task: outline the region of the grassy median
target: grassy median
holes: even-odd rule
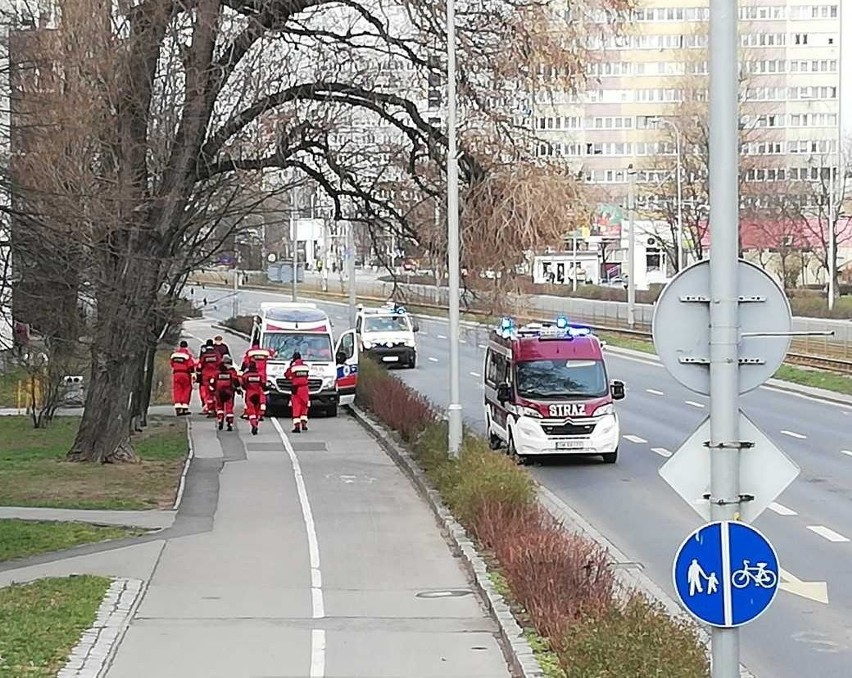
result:
[[[0,676],[7,678],[54,678],[64,665],[71,651],[83,634],[94,622],[99,607],[110,585],[110,579],[94,576],[74,576],[66,578],[44,579],[31,583],[0,588]]]
[[[491,451],[483,439],[466,431],[458,461],[448,458],[446,423],[440,420],[430,403],[377,364],[364,360],[359,371],[358,403],[394,431],[402,443],[407,445],[457,519],[467,528],[498,573],[501,586],[550,678],[627,677],[706,678],[710,673],[705,649],[692,625],[669,616],[658,604],[635,592],[620,589],[607,551],[582,535],[570,533],[537,502],[535,482],[527,470],[515,464],[508,456]]]
[[[152,417],[145,432],[133,436],[133,444],[141,460],[140,464],[94,464],[65,462],[65,454],[70,448],[79,425],[77,417],[58,417],[46,428],[35,430],[27,417],[0,417],[0,506],[17,506],[86,509],[157,509],[172,508],[188,448],[185,420],[168,417]]]
[[[49,552],[62,550],[85,544],[142,535],[146,532],[142,529],[113,526],[101,526],[77,522],[34,521],[11,519],[0,520],[0,562]]]

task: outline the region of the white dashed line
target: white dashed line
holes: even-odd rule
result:
[[[848,456],[852,457],[852,451],[848,450],[841,450],[841,453]]]
[[[798,515],[797,512],[779,503],[774,502],[769,504],[768,508],[774,512],[780,515],[787,516],[793,516]]]
[[[664,394],[663,392],[658,390],[652,389],[645,389],[647,393],[649,393],[654,395],[663,396]]]
[[[824,538],[829,541],[837,543],[845,542],[849,542],[850,540],[842,535],[826,527],[819,525],[814,526],[807,526],[807,529]]]
[[[641,444],[647,443],[647,440],[635,435],[624,435],[623,438],[629,441],[634,443]]]
[[[478,348],[482,349],[486,349],[487,347],[487,345],[483,344],[478,344]]]
[[[438,359],[430,356],[429,358],[428,356],[428,360],[432,362],[438,362]]]
[[[806,439],[807,436],[799,433],[787,430],[781,430],[781,433],[790,437],[792,437],[798,439]]]
[[[460,338],[459,341],[460,343],[465,344],[467,343],[465,339]]]
[[[468,373],[470,374],[470,375],[477,378],[481,378],[481,374],[477,373],[477,372],[472,371]]]
[[[672,453],[668,450],[664,448],[657,447],[655,448],[651,448],[651,451],[661,456],[666,458],[671,457]]]
[[[687,400],[684,402],[688,405],[698,408],[704,408],[704,404],[695,401]]]
[[[448,338],[444,335],[438,334],[437,337],[439,339],[446,339]]]

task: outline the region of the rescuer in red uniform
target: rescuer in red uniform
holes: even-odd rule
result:
[[[173,375],[173,399],[176,416],[185,416],[190,414],[189,410],[192,392],[192,376],[196,367],[195,360],[190,351],[186,341],[181,341],[178,347],[170,357],[170,364]]]
[[[200,394],[202,402],[202,414],[206,414],[209,417],[215,417],[215,406],[213,396],[213,392],[210,387],[211,379],[215,378],[218,371],[221,360],[217,353],[212,349],[212,343],[203,346],[198,361],[198,378],[200,386]]]
[[[245,353],[241,367],[241,370],[246,371],[251,362],[255,363],[257,372],[261,377],[264,388],[261,392],[261,400],[259,412],[259,417],[261,421],[265,415],[266,409],[267,362],[271,359],[275,357],[275,351],[271,349],[261,348],[257,339],[252,341],[252,345]],[[248,408],[247,408],[243,418],[247,418]]]
[[[291,382],[291,396],[290,401],[293,423],[293,434],[308,430],[308,412],[310,404],[308,378],[310,368],[301,360],[301,355],[298,351],[293,353],[292,361],[285,374],[285,378]]]
[[[253,361],[249,361],[242,377],[242,384],[245,396],[245,405],[247,417],[251,426],[251,431],[252,435],[258,435],[258,422],[261,416],[261,407],[262,401],[266,387],[266,382],[259,372],[257,364]]]
[[[234,420],[234,403],[236,395],[241,391],[241,382],[239,374],[233,366],[230,356],[225,356],[220,363],[216,376],[211,380],[211,384],[214,398],[216,415],[219,430],[223,430],[223,425],[227,422],[227,430],[232,432]]]

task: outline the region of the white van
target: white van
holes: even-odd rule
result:
[[[294,352],[299,352],[304,362],[310,366],[309,383],[311,406],[323,410],[328,416],[336,416],[338,405],[350,404],[354,401],[357,378],[358,353],[353,331],[343,332],[335,345],[330,319],[316,304],[307,302],[283,302],[279,303],[262,303],[253,327],[252,339],[258,339],[260,346],[274,351],[273,358],[267,363],[268,405],[270,409],[279,406],[289,407],[291,384],[284,376]]]

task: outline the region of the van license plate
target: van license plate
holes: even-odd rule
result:
[[[382,358],[383,362],[396,362],[399,360],[398,356],[385,356]]]
[[[585,446],[585,442],[581,440],[575,441],[556,441],[556,449],[583,449]]]

